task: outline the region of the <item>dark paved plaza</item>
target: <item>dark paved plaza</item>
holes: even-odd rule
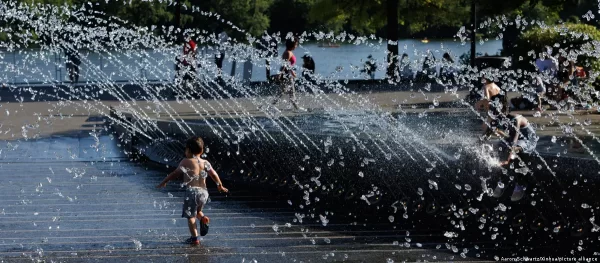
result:
[[[223,196],[210,188],[211,199],[204,212],[211,217],[211,231],[196,248],[181,243],[188,235],[186,223],[180,216],[182,192],[175,183],[163,191],[154,188],[166,173],[164,167],[150,164],[142,165],[130,162],[118,149],[115,141],[105,134],[100,134],[97,140],[86,132],[76,132],[66,136],[53,136],[36,140],[1,141],[0,174],[3,182],[0,186],[0,262],[98,262],[254,262],[363,262],[385,262],[389,258],[398,262],[424,260],[468,260],[446,250],[418,248],[415,243],[420,242],[427,247],[446,246],[434,243],[442,234],[408,229],[387,230],[376,226],[363,227],[333,222],[325,227],[317,223],[307,222],[300,224],[293,222],[295,211],[283,200],[276,199],[267,192],[254,190],[240,185],[230,185],[231,196]],[[398,246],[406,242],[406,238],[413,238],[413,244],[410,248]]]

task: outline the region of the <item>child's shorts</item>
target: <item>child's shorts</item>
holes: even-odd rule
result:
[[[197,187],[190,187],[185,191],[184,200],[183,206],[182,217],[187,218],[192,218],[196,217],[197,213],[202,210],[207,201],[209,196],[208,192],[205,188]]]

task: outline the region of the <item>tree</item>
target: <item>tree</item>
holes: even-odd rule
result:
[[[521,23],[523,18],[530,22],[534,21],[541,21],[545,23],[556,23],[559,19],[559,11],[566,0],[537,0],[515,1],[476,0],[478,8],[477,12],[486,15],[480,21],[496,16],[502,16],[499,20],[501,28],[491,28],[487,31],[498,32],[499,30],[502,34],[503,48],[502,54],[509,55],[513,53],[515,44],[521,31],[525,27],[525,23]]]
[[[219,14],[225,21],[225,23],[230,23],[244,30],[254,36],[258,36],[268,29],[270,20],[267,11],[273,3],[273,0],[213,0],[207,1],[206,5],[211,12]]]
[[[304,31],[317,29],[318,22],[311,21],[309,15],[312,5],[316,2],[313,0],[276,0],[269,8],[268,12],[270,19],[270,24],[268,30],[270,32],[278,32],[285,33],[290,32],[301,33]]]

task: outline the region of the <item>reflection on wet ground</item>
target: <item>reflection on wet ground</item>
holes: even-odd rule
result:
[[[166,173],[165,167],[149,164],[142,165],[131,162],[120,152],[114,139],[107,135],[91,136],[81,133],[72,136],[54,136],[37,140],[0,142],[0,174],[4,183],[0,185],[0,257],[7,262],[29,262],[33,259],[52,260],[63,262],[96,262],[100,261],[123,262],[235,262],[255,260],[259,262],[331,262],[335,261],[368,262],[384,262],[389,258],[396,261],[435,260],[467,260],[447,250],[441,232],[427,231],[399,227],[392,230],[387,224],[375,223],[364,226],[350,224],[342,220],[323,225],[313,218],[305,218],[302,223],[294,222],[296,212],[284,197],[236,184],[230,184],[231,196],[223,196],[210,189],[211,199],[205,211],[211,218],[211,231],[198,247],[190,247],[181,243],[188,235],[185,221],[179,217],[182,191],[173,183],[165,191],[153,188]],[[366,220],[375,215],[360,215]]]

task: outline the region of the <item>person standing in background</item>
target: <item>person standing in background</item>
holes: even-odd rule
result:
[[[424,59],[421,71],[419,71],[418,76],[419,81],[426,82],[430,81],[433,78],[437,77],[436,66],[436,59],[432,52],[429,49]]]
[[[538,71],[538,72],[547,74],[547,75],[552,77],[556,76],[557,73],[559,68],[559,61],[553,57],[548,55],[547,53],[542,53],[538,59],[536,59],[535,64]]]
[[[183,70],[183,80],[185,83],[193,81],[193,75],[196,71],[196,58],[197,46],[194,40],[192,40],[190,36],[186,36],[186,41],[184,44],[183,52],[182,65],[183,67],[179,70]]]
[[[367,74],[371,79],[375,79],[375,73],[377,69],[377,64],[375,60],[372,55],[369,55],[368,58],[369,59],[365,62],[364,67],[361,71],[362,72]]]
[[[67,56],[66,66],[68,74],[69,79],[72,85],[73,84],[78,83],[79,77],[79,67],[81,63],[80,55],[78,51],[74,48],[71,48],[67,47],[65,51]]]
[[[219,72],[218,71],[219,77],[220,77],[222,73],[223,62],[225,57],[225,46],[228,42],[229,38],[228,34],[223,30],[217,37],[218,43],[219,44],[217,52],[215,55],[215,63],[217,67]]]
[[[400,73],[401,81],[404,82],[408,82],[413,80],[414,78],[414,73],[412,69],[410,63],[411,65],[410,57],[409,59],[408,54],[404,53],[401,58],[399,65],[400,69]]]
[[[312,76],[315,72],[315,64],[314,59],[309,55],[307,54],[302,57],[303,59],[303,69],[304,69],[302,74],[305,79],[311,79],[311,74]]]

